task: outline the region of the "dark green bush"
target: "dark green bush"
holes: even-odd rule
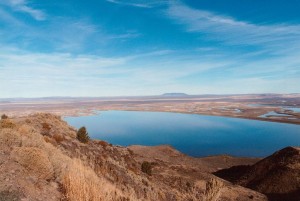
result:
[[[90,139],[89,136],[85,127],[81,127],[77,132],[77,138],[80,142],[85,143],[87,143],[89,140]]]
[[[152,173],[152,167],[151,163],[144,161],[141,166],[141,171],[149,175],[153,174]]]
[[[1,119],[8,119],[8,116],[5,114],[4,113],[1,117]]]

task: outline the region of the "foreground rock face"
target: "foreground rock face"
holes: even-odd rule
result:
[[[238,166],[232,167],[228,169],[221,170],[215,173],[215,175],[219,176],[236,184],[244,186],[253,189],[262,193],[266,194],[270,200],[295,201],[300,201],[300,148],[292,147],[287,147],[260,161],[253,165],[249,166]]]
[[[94,201],[109,200],[123,201],[132,200],[164,200],[168,201],[177,200],[201,200],[205,201],[228,200],[267,200],[264,195],[249,189],[229,183],[209,173],[220,168],[227,168],[232,165],[249,164],[253,163],[256,159],[247,160],[243,159],[239,160],[227,156],[198,159],[186,156],[168,146],[162,146],[149,148],[138,146],[128,147],[113,146],[103,141],[93,140],[86,144],[80,143],[76,138],[76,130],[68,125],[57,116],[49,114],[38,114],[25,117],[0,121],[0,200],[21,200],[25,201],[46,200]],[[140,167],[146,162],[147,172]],[[152,150],[152,154],[145,154],[145,149]]]

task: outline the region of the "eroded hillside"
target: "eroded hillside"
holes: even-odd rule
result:
[[[228,169],[221,170],[214,173],[219,176],[236,184],[244,186],[253,189],[262,193],[266,194],[270,200],[275,201],[300,201],[300,148],[296,147],[288,147],[276,152],[272,155],[258,162],[253,165],[243,166],[235,166]]]
[[[169,147],[162,147],[154,148],[156,155],[145,154],[141,147],[128,147],[113,146],[106,142],[97,140],[91,140],[86,144],[79,142],[76,138],[76,130],[63,121],[57,116],[49,114],[35,114],[27,117],[1,120],[0,125],[0,200],[26,200],[30,201],[41,200],[68,200],[72,201],[129,200],[201,200],[205,201],[222,200],[267,200],[264,195],[246,188],[232,184],[213,175],[209,172],[221,168],[250,163],[245,160],[238,160],[228,157],[223,157],[215,159],[209,158],[198,160],[184,155]],[[216,162],[217,159],[222,161]]]

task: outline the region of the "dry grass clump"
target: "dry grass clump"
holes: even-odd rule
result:
[[[141,165],[141,171],[151,176],[152,172],[152,164],[146,161],[144,161]]]
[[[43,156],[42,157],[50,161],[54,175],[57,181],[61,181],[67,167],[71,160],[68,156],[64,155],[61,151],[54,146],[57,142],[51,137],[47,136],[43,136],[39,133],[37,131],[34,127],[29,125],[24,124],[19,126],[17,131],[14,129],[4,129],[0,130],[0,141],[7,144],[11,144],[15,146],[20,146],[26,150],[26,148],[30,149],[34,148],[41,151]],[[37,159],[31,159],[27,157],[29,161],[28,164],[32,160],[39,160]],[[23,156],[26,157],[26,155]],[[49,162],[44,162],[47,163]]]
[[[17,162],[23,166],[27,169],[33,174],[37,176],[38,178],[43,179],[51,179],[53,176],[53,168],[51,162],[50,162],[46,153],[44,150],[34,147],[16,147],[11,153],[11,157]]]
[[[1,119],[0,122],[0,128],[11,128],[12,129],[16,127],[16,124],[12,121],[14,120],[8,119]]]
[[[53,135],[53,139],[58,143],[62,142],[64,139],[63,135],[59,134],[57,134],[57,133]]]
[[[220,195],[220,191],[223,186],[223,182],[222,182],[219,180],[212,178],[211,180],[206,183],[206,188],[205,192],[206,200],[209,201],[214,201],[218,200],[218,199]]]
[[[66,192],[66,198],[70,201],[86,201],[88,200],[90,201],[103,200],[98,192],[98,189],[101,187],[97,185],[98,182],[94,180],[97,176],[92,174],[94,173],[88,170],[78,161],[74,161],[74,162],[69,169],[63,180],[63,185]]]
[[[105,148],[106,147],[111,145],[105,141],[100,140],[95,142]]]
[[[63,121],[60,116],[54,115],[55,114],[43,113],[37,113],[28,116],[27,119],[24,120],[26,124],[33,126],[40,133],[44,135],[49,135],[51,136],[56,133],[62,134],[62,135],[71,137],[72,138],[76,138],[76,130],[67,124],[67,122]]]
[[[1,115],[1,119],[8,119],[8,116],[6,114],[2,114],[4,115]]]
[[[51,125],[45,122],[44,122],[40,125],[42,125],[41,134],[44,135],[49,135],[51,130]]]
[[[18,132],[22,135],[27,135],[27,134],[35,132],[34,128],[32,128],[32,127],[25,124],[24,124],[20,126],[19,125]]]
[[[61,181],[64,174],[67,168],[67,167],[71,160],[68,156],[64,155],[61,151],[54,146],[52,146],[57,144],[56,140],[49,136],[43,136],[35,130],[34,126],[32,126],[24,124],[19,127],[18,131],[20,132],[22,141],[22,147],[35,147],[40,149],[44,151],[52,165],[54,173],[54,177],[55,177],[57,181]]]
[[[37,132],[33,127],[26,125],[21,125],[18,130],[21,136],[22,142],[22,146],[25,147],[34,147],[43,148],[45,143],[45,142],[42,135]]]
[[[50,143],[55,146],[57,145],[57,144],[56,140],[50,137],[46,136],[44,136],[44,139],[46,143]]]
[[[118,200],[118,197],[121,197],[119,191],[107,181],[98,177],[92,169],[83,165],[81,161],[77,159],[73,161],[66,174],[63,180],[63,186],[66,193],[66,199],[70,201],[103,201]]]
[[[51,163],[53,167],[55,180],[59,182],[61,182],[62,181],[65,174],[68,169],[68,168],[72,162],[72,159],[66,155],[64,154],[58,149],[51,144],[49,143],[45,143],[43,148],[45,152],[46,152]]]
[[[6,129],[1,129],[0,132],[0,143],[1,145],[10,146],[21,146],[21,138],[19,134],[19,133],[12,129],[4,128]]]

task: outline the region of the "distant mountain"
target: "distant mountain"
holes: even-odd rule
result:
[[[260,161],[253,165],[249,166],[235,166],[228,169],[224,169],[216,172],[215,175],[239,185],[249,188],[262,193],[266,194],[271,201],[299,201],[300,199],[300,148],[296,147],[287,147]]]
[[[182,93],[165,93],[161,95],[163,96],[172,97],[176,97],[189,96],[188,94]]]

